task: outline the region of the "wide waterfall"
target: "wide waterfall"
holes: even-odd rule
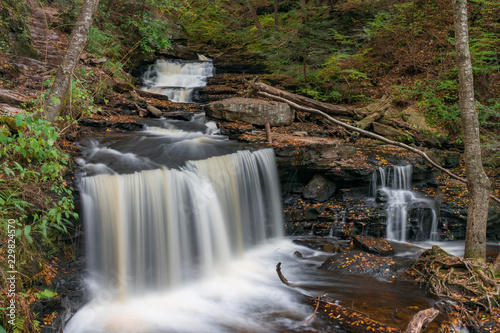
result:
[[[81,187],[86,232],[88,267],[93,279],[101,289],[115,289],[121,297],[153,290],[162,290],[174,288],[193,280],[210,276],[217,270],[225,270],[230,259],[242,254],[244,249],[248,249],[269,239],[282,236],[281,207],[274,154],[271,148],[254,152],[242,151],[224,156],[189,162],[180,170],[163,168],[126,174],[104,174],[82,178]]]
[[[372,176],[370,193],[377,201],[386,203],[386,214],[387,220],[386,235],[388,239],[400,241],[420,241],[429,240],[438,241],[437,224],[437,215],[434,206],[433,200],[422,197],[411,189],[412,169],[411,165],[404,166],[395,166],[384,168],[378,168],[373,172]]]
[[[198,89],[206,86],[207,82],[207,78],[215,74],[215,69],[211,61],[205,57],[200,57],[200,61],[166,60],[159,60],[144,73],[142,79],[145,86],[143,89],[147,91],[165,95],[172,101],[177,102],[191,102]]]

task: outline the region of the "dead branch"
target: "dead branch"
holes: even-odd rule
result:
[[[293,287],[294,287],[293,285],[288,282],[288,281],[284,276],[281,271],[281,262],[279,262],[276,266],[276,270],[279,277],[282,283],[283,283],[288,286]]]
[[[330,122],[348,129],[354,131],[358,132],[368,137],[376,139],[392,145],[406,149],[423,157],[426,161],[436,168],[453,178],[467,184],[467,180],[459,176],[444,168],[434,161],[423,151],[400,142],[394,141],[377,134],[361,129],[338,120],[317,109],[303,106],[289,100],[283,97],[273,95],[264,91],[258,91],[258,94],[271,99],[289,104],[294,109],[314,114],[319,115],[325,118]],[[500,198],[490,194],[490,198],[500,204]],[[258,88],[257,83],[255,88],[257,90]]]
[[[347,108],[340,106],[334,105],[327,103],[317,101],[313,99],[283,91],[260,82],[254,82],[246,81],[251,87],[260,92],[260,91],[265,92],[274,96],[284,98],[295,103],[320,110],[328,114],[333,114],[335,115],[353,117],[355,112]]]
[[[439,313],[438,309],[430,308],[425,310],[420,311],[415,315],[414,316],[410,322],[405,332],[406,333],[417,333],[421,331],[421,329],[431,322],[436,318]]]

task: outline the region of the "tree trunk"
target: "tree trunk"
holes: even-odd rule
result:
[[[250,12],[250,14],[255,23],[255,25],[257,28],[259,35],[263,36],[263,29],[261,25],[255,8],[252,3],[252,0],[248,0],[247,3],[248,8]]]
[[[467,184],[469,193],[469,200],[464,258],[486,258],[486,236],[487,220],[490,191],[490,182],[482,166],[478,118],[475,110],[473,76],[469,47],[467,12],[467,0],[453,0],[454,10],[456,54],[459,82],[459,104],[464,133],[465,156]]]
[[[85,46],[92,21],[93,16],[97,10],[98,0],[86,0],[83,4],[82,9],[74,28],[71,34],[68,47],[62,63],[56,75],[55,79],[45,103],[44,111],[48,120],[52,122],[60,115],[63,104],[70,85],[73,71]]]
[[[279,25],[278,15],[279,7],[279,0],[275,0],[274,3],[274,15],[275,27],[278,27]]]
[[[299,3],[302,11],[305,15],[307,12],[307,5],[306,0],[299,0]]]

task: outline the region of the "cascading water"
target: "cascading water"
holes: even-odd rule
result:
[[[230,258],[268,239],[282,236],[281,207],[277,174],[273,151],[268,149],[254,152],[242,151],[218,157],[188,162],[180,170],[164,168],[142,171],[129,174],[102,174],[83,178],[81,182],[82,201],[87,240],[88,266],[93,278],[100,288],[108,289],[117,284],[118,293],[123,297],[148,291],[173,288],[192,280],[212,275],[214,270],[226,268]],[[186,136],[183,141],[189,140]]]
[[[433,200],[423,198],[411,190],[412,166],[408,165],[405,166],[393,166],[389,168],[379,168],[374,171],[372,175],[370,194],[379,202],[385,202],[387,206],[386,209],[387,225],[386,230],[387,238],[390,239],[405,242],[411,240],[413,241],[438,240],[437,225],[437,216],[434,206]]]
[[[147,91],[165,95],[173,102],[191,102],[198,89],[206,86],[207,82],[207,78],[215,74],[215,69],[211,60],[205,57],[199,56],[200,60],[196,61],[170,60],[159,60],[144,73],[142,79],[145,86],[143,89]]]

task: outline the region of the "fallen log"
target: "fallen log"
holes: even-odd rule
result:
[[[251,86],[254,90],[265,92],[269,94],[281,97],[298,104],[317,109],[326,113],[335,115],[353,117],[355,115],[353,111],[345,107],[334,105],[327,103],[317,101],[313,99],[283,91],[260,82],[251,82],[247,81]]]
[[[292,107],[297,110],[314,114],[324,117],[328,122],[362,134],[365,136],[379,140],[386,143],[406,149],[423,157],[429,164],[453,178],[467,185],[467,181],[466,179],[455,174],[443,167],[433,160],[423,151],[403,143],[391,140],[379,135],[359,128],[345,123],[332,117],[326,113],[317,109],[300,105],[283,97],[273,95],[264,91],[258,91],[257,93],[264,97],[287,103]],[[500,198],[490,194],[490,198],[500,204]],[[252,86],[257,84],[249,82]]]
[[[135,90],[138,95],[144,98],[154,98],[160,100],[164,100],[168,101],[169,100],[168,96],[156,93],[144,91],[145,90],[138,89],[136,88]]]

